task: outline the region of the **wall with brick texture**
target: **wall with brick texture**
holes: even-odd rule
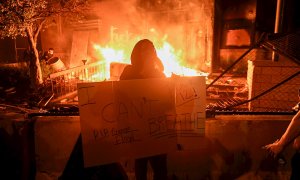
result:
[[[295,73],[300,71],[300,66],[292,61],[282,56],[281,55],[278,61],[266,60],[260,60],[248,61],[248,70],[247,79],[249,90],[249,99],[250,99],[256,96],[274,86]],[[299,101],[298,96],[298,89],[300,89],[300,74],[292,79],[285,83],[268,93],[249,103],[249,110],[254,111],[288,111],[292,110],[292,107],[296,105]]]

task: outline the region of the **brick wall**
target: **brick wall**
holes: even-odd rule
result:
[[[284,57],[280,56],[279,61],[274,62],[270,60],[260,60],[248,61],[248,70],[247,79],[249,90],[249,99],[250,99],[281,82],[282,81],[300,70],[300,66],[288,59]],[[300,87],[300,74],[294,78],[283,84],[272,91],[249,103],[249,110],[254,111],[284,111],[291,110],[292,107],[295,106],[298,101],[298,90]]]

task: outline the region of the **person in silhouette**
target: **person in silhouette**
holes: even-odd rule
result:
[[[126,66],[123,71],[120,77],[120,80],[140,79],[155,78],[161,78],[165,77],[163,72],[164,68],[162,63],[157,56],[156,50],[153,44],[150,40],[146,39],[142,39],[136,43],[132,51],[131,56],[131,65]],[[136,180],[147,180],[147,163],[149,162],[153,170],[153,180],[163,180],[167,179],[167,154],[154,155],[156,156],[140,158],[135,160],[135,172]]]
[[[43,55],[41,59],[46,61],[47,63],[48,61],[48,60],[52,58],[53,56],[54,58],[54,49],[53,48],[49,48],[48,51],[46,51]]]

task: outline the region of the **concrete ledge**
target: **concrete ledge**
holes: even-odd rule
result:
[[[34,118],[34,132],[35,150],[36,172],[36,180],[53,179],[57,179],[62,173],[70,157],[70,155],[80,134],[80,123],[79,116],[41,116]]]
[[[281,137],[288,125],[292,117],[289,115],[222,115],[215,118],[209,119],[206,122],[206,136],[213,144],[212,152],[216,152],[212,156],[216,164],[218,164],[217,168],[213,169],[215,176],[221,177],[226,176],[235,179],[238,177],[243,177],[246,179],[265,179],[269,177],[284,179],[289,179],[290,171],[291,171],[290,160],[294,152],[290,144],[282,154],[286,161],[286,164],[280,165],[276,159],[271,158],[267,152],[262,147],[273,142],[277,139]]]
[[[290,160],[294,152],[290,145],[282,152],[287,164],[279,164],[277,160],[269,157],[268,154],[262,147],[267,144],[271,143],[277,139],[282,135],[289,123],[292,117],[291,115],[219,115],[214,118],[207,119],[205,123],[205,136],[201,141],[194,143],[200,143],[204,148],[192,151],[183,150],[168,154],[168,170],[170,178],[185,179],[262,179],[270,178],[273,179],[288,179],[291,171]],[[80,133],[80,123],[79,116],[39,116],[32,119],[19,126],[22,130],[22,134],[18,136],[21,141],[22,151],[19,152],[18,149],[11,149],[20,155],[21,160],[23,163],[22,173],[17,176],[22,176],[24,180],[29,177],[33,166],[31,160],[33,156],[35,163],[35,180],[54,180],[61,176],[66,166]],[[132,160],[126,160],[125,168],[127,175],[134,180],[134,166]],[[5,127],[11,132],[11,126],[6,124]],[[9,138],[10,144],[17,143]],[[152,176],[151,171],[147,175]],[[12,121],[14,120],[1,121],[3,122]],[[15,129],[13,134],[17,132]],[[15,166],[10,171],[14,170]]]

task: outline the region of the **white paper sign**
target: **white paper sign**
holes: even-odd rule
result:
[[[204,136],[205,109],[205,77],[183,77],[174,79],[170,78],[136,80],[114,81],[91,83],[82,83],[78,84],[78,89],[79,105],[85,167],[88,167],[120,161],[121,157],[133,157],[131,158],[143,157],[175,151],[179,148],[188,149],[192,149],[201,148],[201,144],[197,142],[197,138]]]

